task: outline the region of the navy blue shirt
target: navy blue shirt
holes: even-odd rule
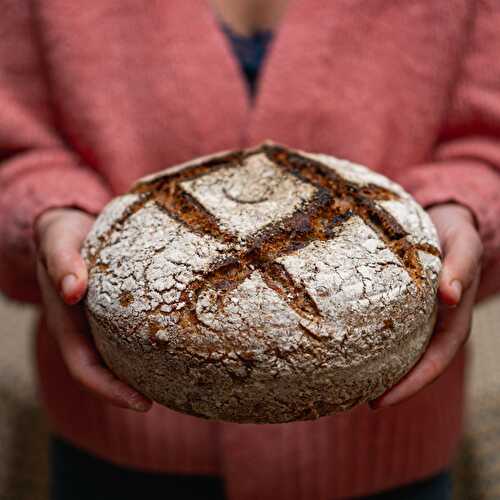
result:
[[[227,37],[231,45],[233,52],[238,60],[241,69],[245,77],[251,98],[255,95],[259,73],[266,55],[268,48],[273,36],[273,32],[265,30],[256,32],[249,36],[244,36],[234,33],[231,28],[221,21],[220,23],[221,28]]]

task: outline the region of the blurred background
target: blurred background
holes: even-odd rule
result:
[[[35,308],[10,302],[0,296],[0,500],[45,500],[47,487],[47,425],[38,405],[32,367],[32,357],[33,335],[31,326],[36,314]],[[456,500],[492,500],[500,498],[500,297],[477,306],[470,346],[472,357],[469,370],[468,391],[468,404],[466,430],[459,458],[455,466]]]

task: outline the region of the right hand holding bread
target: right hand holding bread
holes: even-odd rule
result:
[[[80,248],[94,221],[94,217],[82,211],[75,209],[64,208],[47,210],[36,219],[34,228],[37,251],[37,275],[49,330],[56,340],[67,368],[71,375],[93,394],[117,406],[144,412],[151,408],[153,402],[119,379],[104,365],[94,345],[83,309],[78,303],[85,294],[88,278],[86,265],[80,255]]]

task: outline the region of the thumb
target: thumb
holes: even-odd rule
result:
[[[83,296],[87,287],[88,274],[86,265],[80,254],[81,246],[93,223],[94,218],[88,214],[70,209],[56,209],[42,215],[37,222],[37,238],[40,260],[45,266],[53,285],[65,302],[69,304],[76,304]]]
[[[460,231],[452,231],[444,244],[444,253],[445,255],[442,272],[440,278],[440,296],[445,303],[449,305],[455,305],[459,303],[464,293],[471,285],[475,277],[480,266],[483,250],[481,241],[475,229],[471,226],[460,227]]]

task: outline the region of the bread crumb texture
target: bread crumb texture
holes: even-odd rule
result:
[[[89,269],[89,285],[85,305],[93,336],[105,363],[122,379],[160,404],[198,417],[238,422],[273,423],[311,419],[348,409],[378,396],[395,383],[419,360],[433,331],[441,258],[437,234],[428,215],[399,185],[365,167],[322,154],[310,154],[268,142],[252,149],[215,154],[140,179],[130,192],[111,201],[97,219],[81,251]]]

